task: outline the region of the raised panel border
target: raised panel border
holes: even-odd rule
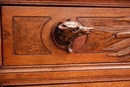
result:
[[[11,17],[13,18],[13,36],[12,34],[13,38],[13,54],[16,55],[51,55],[52,54],[51,50],[50,50],[46,47],[42,38],[42,32],[44,27],[47,23],[48,22],[51,20],[51,17],[47,16],[15,16]],[[21,45],[22,48],[22,44],[24,41],[19,43],[17,43],[21,40],[20,39],[21,37],[22,38],[22,35],[26,36],[24,34],[24,33],[21,34],[21,36],[20,35],[19,33],[23,32],[22,31],[30,33],[29,32],[30,30],[26,28],[23,30],[22,29],[24,28],[21,28],[21,31],[20,28],[19,29],[18,25],[20,25],[20,24],[23,20],[25,24],[29,22],[36,20],[34,21],[36,22],[34,23],[39,22],[38,19],[42,19],[40,21],[42,21],[41,24],[42,27],[38,28],[37,31],[35,31],[37,30],[33,31],[35,28],[30,31],[35,32],[35,33],[32,34],[36,34],[39,38],[34,38],[37,40],[39,40],[35,42],[31,38],[31,41],[36,43],[34,44],[35,43],[31,44],[34,46],[30,47],[29,48],[28,43],[24,43],[25,45],[24,47],[23,45],[24,49],[23,47],[24,51],[25,51],[30,48],[36,47],[37,48],[35,51],[34,52],[34,48],[32,51],[26,53],[22,53],[21,50],[21,49],[20,50],[19,48],[20,54],[19,53],[19,52],[17,53],[18,48],[16,47],[19,47]],[[39,44],[44,50],[42,50],[38,49],[37,47],[38,47]],[[25,39],[26,38],[30,39],[28,37],[23,37]],[[40,43],[37,43],[36,42],[38,42],[40,41]],[[19,38],[18,37],[19,35],[20,37],[20,38]],[[16,25],[17,23],[17,26],[14,26]],[[23,26],[25,27],[27,25]],[[27,39],[26,42],[28,42]],[[40,52],[44,51],[43,52],[43,53]],[[37,32],[38,30],[38,33],[36,33]],[[19,40],[19,41],[16,41],[18,40]]]

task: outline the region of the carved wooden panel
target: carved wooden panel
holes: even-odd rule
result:
[[[73,8],[71,7],[68,8],[64,7],[31,7],[26,6],[24,7],[19,6],[15,6],[15,8],[13,6],[3,6],[2,8],[2,12],[3,40],[3,54],[4,63],[2,63],[6,66],[11,65],[27,65],[44,64],[42,65],[51,64],[79,64],[86,63],[84,64],[91,63],[103,63],[128,62],[130,61],[129,54],[129,34],[130,28],[129,21],[130,13],[130,9],[128,8],[92,8],[80,7],[82,8],[77,7]],[[56,46],[52,39],[52,31],[57,25],[60,22],[67,21],[65,20],[70,19],[73,21],[77,21],[79,22],[86,27],[92,27],[94,28],[94,32],[90,33],[90,34],[79,37],[74,40],[74,49],[72,53],[66,52],[68,51],[63,50]],[[129,32],[124,35],[127,36],[128,33],[128,37],[120,37],[121,38],[114,37],[116,36],[120,36],[122,32]],[[110,56],[113,55],[119,53],[117,52],[125,54],[122,56]],[[19,10],[15,11],[14,12],[15,9],[16,8]],[[107,50],[111,48],[113,49],[111,50]],[[120,61],[119,59],[125,59]]]
[[[101,18],[93,17],[86,18],[88,17],[81,17],[76,19],[81,22],[83,25],[88,26],[93,26],[95,30],[92,34],[91,32],[86,42],[79,50],[76,51],[79,53],[107,53],[109,57],[110,56],[117,56],[124,59],[129,58],[130,58],[130,18],[128,17],[121,17],[117,18],[113,17],[115,18],[110,17],[106,18],[108,17]]]
[[[44,41],[43,41],[41,36],[42,32],[43,29],[45,24],[50,20],[50,17],[28,17],[30,16],[26,17],[22,17],[16,16],[18,17],[13,17],[13,30],[14,34],[13,35],[14,39],[13,37],[14,45],[14,55],[46,55],[51,54],[51,51],[46,48],[44,44]]]

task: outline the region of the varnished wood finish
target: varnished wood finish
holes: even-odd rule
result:
[[[130,82],[128,81],[123,81],[119,82],[109,82],[95,83],[84,83],[70,84],[59,84],[55,85],[57,84],[53,85],[42,85],[28,86],[7,86],[10,87],[105,87],[103,86],[110,87],[129,87],[130,86]]]
[[[57,47],[61,48],[62,49],[67,51],[68,52],[73,52],[74,44],[74,40],[78,38],[79,37],[83,36],[87,35],[86,36],[94,30],[94,28],[92,27],[85,27],[79,23],[74,21],[68,20],[63,22],[62,22],[57,25],[57,27],[52,30],[52,35],[53,41]],[[82,46],[80,43],[80,47]]]
[[[130,69],[113,69],[115,70],[109,69],[104,69],[106,70],[102,69],[98,70],[99,69],[87,70],[80,70],[76,69],[79,71],[73,70],[75,68],[67,68],[70,70],[60,71],[55,71],[55,70],[50,71],[46,71],[42,72],[44,71],[38,72],[40,71],[36,68],[35,67],[34,71],[29,72],[30,70],[30,68],[25,68],[25,69],[23,73],[22,71],[22,67],[21,70],[19,68],[18,70],[22,72],[17,73],[13,72],[14,73],[9,72],[11,73],[5,72],[7,73],[0,73],[0,83],[2,83],[4,85],[27,85],[44,84],[64,84],[62,83],[67,84],[67,83],[71,84],[76,83],[81,83],[98,82],[102,82],[106,81],[104,82],[111,81],[124,81],[122,80],[129,81],[130,79],[130,77],[129,72],[130,74]],[[11,70],[11,67],[9,71],[13,71],[13,67]],[[27,72],[25,72],[26,71],[27,69]]]
[[[123,16],[128,17],[130,16],[130,9],[128,8],[100,8],[94,7],[95,8],[88,7],[90,8],[80,7],[81,8],[75,7],[76,8],[70,7],[45,7],[23,6],[25,7],[19,6],[3,6],[2,9],[2,25],[4,30],[3,31],[3,48],[4,56],[3,54],[4,60],[4,65],[20,65],[49,64],[63,64],[80,63],[78,64],[85,63],[99,63],[105,62],[119,62],[118,57],[114,57],[106,55],[102,49],[107,47],[120,41],[125,39],[120,38],[113,40],[108,43],[104,45],[100,44],[109,38],[114,34],[112,33],[121,32],[125,28],[127,32],[128,31],[130,27],[128,23],[126,22],[115,22],[114,19],[119,18]],[[73,20],[77,20],[82,23],[86,26],[91,26],[95,28],[95,31],[88,36],[88,40],[81,48],[79,44],[83,44],[83,39],[81,39],[86,37],[82,37],[76,41],[74,42],[78,50],[76,50],[72,53],[65,52],[65,51],[58,48],[54,43],[52,39],[51,34],[52,31],[57,25],[60,21],[63,21],[70,18]],[[126,59],[121,62],[130,61],[130,58]],[[114,28],[114,23],[116,27],[117,26],[122,26],[120,27]],[[40,49],[42,46],[42,42],[43,44],[43,49],[45,50]],[[39,30],[40,34],[35,32]],[[42,40],[41,44],[39,44],[41,38]],[[44,51],[46,52],[42,55],[43,50]],[[50,19],[45,20],[46,17]],[[44,23],[41,26],[40,23]],[[35,30],[36,28],[39,28],[36,31]],[[114,31],[112,32],[106,32],[108,31]],[[39,19],[40,16],[42,20]],[[34,35],[38,35],[36,36],[34,38]],[[103,22],[105,22],[104,26]],[[14,16],[17,15],[17,17]],[[13,16],[13,21],[12,19]],[[109,23],[110,20],[110,25]],[[28,33],[29,35],[26,34]]]
[[[50,71],[48,72],[64,71],[83,71],[88,70],[86,71],[91,70],[105,70],[118,69],[116,70],[121,69],[128,69],[130,68],[129,63],[121,63],[123,64],[117,63],[104,63],[106,64],[102,63],[98,63],[96,64],[75,64],[59,65],[43,65],[27,66],[5,66],[1,69],[1,73],[16,73],[20,72],[20,73],[24,72],[22,73],[27,72],[46,72]],[[15,69],[16,68],[18,69]]]
[[[2,15],[1,11],[2,13],[1,6],[0,4],[0,67],[2,67],[2,54],[3,56],[2,51]]]
[[[130,7],[129,3],[130,1],[128,0],[90,0],[92,1],[88,0],[28,0],[30,1],[26,0],[10,0],[12,1],[8,0],[1,0],[0,3],[10,5],[17,5],[15,4],[24,5],[38,5],[53,6],[94,6],[109,7],[107,6],[112,7]]]
[[[129,81],[130,79],[130,74],[129,76],[130,70],[129,62],[128,64],[125,63],[121,65],[120,63],[116,64],[82,64],[58,65],[46,65],[48,66],[43,65],[39,66],[40,65],[30,66],[13,66],[3,67],[0,71],[0,83],[7,86],[8,85],[27,85],[44,84],[63,84],[67,83],[71,84],[82,83],[96,82],[119,81],[124,81],[122,80]]]
[[[49,17],[44,16],[46,17],[44,17],[13,17],[13,43],[14,48],[13,51],[14,53],[12,54],[17,55],[47,55],[51,54],[51,51],[48,49],[46,47],[42,41],[41,40],[41,35],[40,37],[41,31],[46,23],[50,20],[52,19]],[[7,33],[3,36],[7,37],[9,35],[7,34],[11,34],[9,32],[5,30],[4,32]],[[34,27],[30,27],[31,24]],[[22,26],[24,27],[21,27]]]
[[[67,0],[21,0],[0,0],[2,12],[1,19],[2,24],[0,34],[2,33],[0,40],[0,78],[0,87],[93,87],[97,86],[102,87],[102,86],[111,87],[130,87],[130,62],[129,45],[130,37],[129,39],[130,23],[129,19],[130,15],[130,0]],[[68,19],[79,22],[85,26],[90,26],[94,27],[95,31],[88,36],[86,42],[86,37],[82,36],[74,41],[74,52],[70,53],[60,49],[55,45],[52,39],[51,34],[52,31],[56,26],[59,22],[67,20]],[[121,52],[124,56],[118,57],[111,56],[111,51],[117,53]],[[119,35],[119,38],[114,36]]]

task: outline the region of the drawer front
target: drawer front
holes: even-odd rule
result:
[[[4,63],[3,63],[5,66],[10,65],[24,65],[47,64],[68,64],[95,63],[102,63],[125,62],[129,62],[130,60],[130,9],[128,8],[116,8],[82,7],[40,7],[23,6],[25,7],[19,6],[4,6],[2,7],[2,11],[3,45],[3,55]],[[70,19],[73,21],[76,21],[82,24],[84,26],[94,27],[94,31],[89,34],[81,36],[73,40],[73,52],[69,52],[65,50],[60,48],[57,45],[56,46],[52,37],[52,31],[55,29],[59,22],[63,22],[69,19]]]

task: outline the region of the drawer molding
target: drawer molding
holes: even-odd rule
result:
[[[103,63],[87,64],[71,64],[55,65],[42,65],[26,66],[3,66],[1,70],[0,69],[0,73],[15,73],[20,72],[18,73],[31,72],[48,72],[63,71],[81,71],[96,70],[104,70],[119,69],[130,69],[130,64],[129,62],[127,63]],[[13,68],[18,68],[16,69]]]
[[[7,66],[0,69],[0,83],[2,83],[4,85],[29,85],[46,84],[63,84],[67,83],[68,84],[80,83],[101,82],[118,81],[129,81],[130,79],[130,74],[129,76],[130,71],[130,67],[129,63],[118,63],[108,64],[110,63],[103,64],[103,63],[101,64],[77,64],[59,65],[48,65],[26,66]],[[28,77],[30,78],[27,78]]]

